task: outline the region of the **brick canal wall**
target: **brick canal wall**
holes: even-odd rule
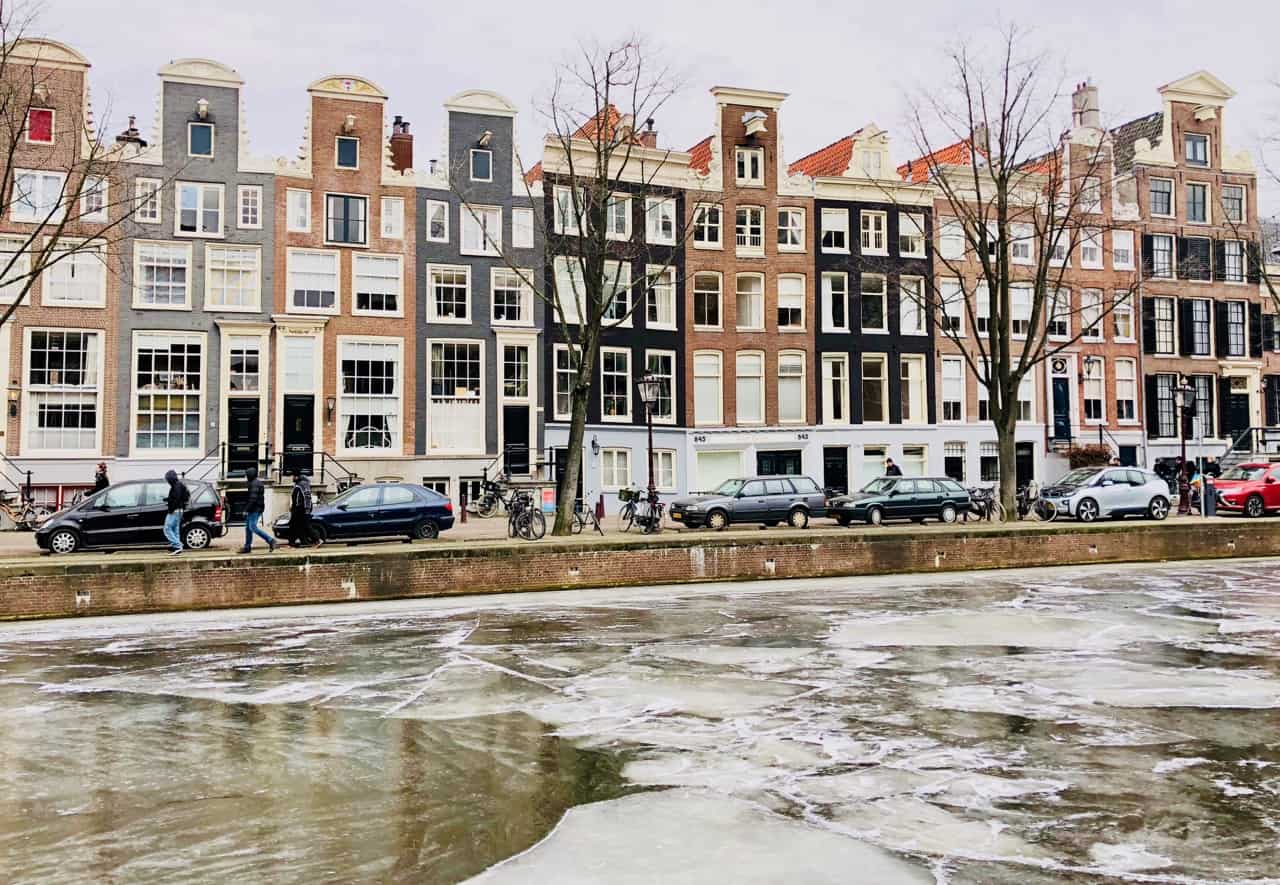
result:
[[[1214,521],[1001,527],[892,528],[811,533],[775,530],[746,533],[699,533],[591,541],[394,545],[325,549],[317,554],[233,555],[174,558],[132,554],[0,563],[0,620],[117,614],[687,582],[940,572],[981,569],[1280,555],[1280,522],[1238,519]]]

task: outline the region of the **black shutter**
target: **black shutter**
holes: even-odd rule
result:
[[[1150,279],[1153,275],[1153,237],[1149,234],[1144,234],[1141,239],[1142,257],[1142,273],[1144,279]]]
[[[1256,242],[1248,242],[1246,248],[1246,254],[1247,264],[1246,277],[1248,283],[1255,284],[1261,284],[1261,258],[1259,246]]]
[[[1211,382],[1208,392],[1208,403],[1205,423],[1206,433],[1209,437],[1214,437],[1214,421],[1216,413],[1214,406],[1215,392],[1214,387]]]
[[[1278,388],[1280,388],[1280,376],[1267,374],[1264,378],[1264,398],[1265,420],[1267,427],[1273,427],[1280,426],[1280,398],[1278,398]]]
[[[1159,414],[1157,398],[1156,375],[1146,375],[1144,381],[1145,385],[1146,423],[1147,437],[1153,439],[1158,437],[1159,423]]]
[[[1142,344],[1143,352],[1147,354],[1155,353],[1156,334],[1155,305],[1153,299],[1148,297],[1142,299],[1141,311],[1142,315]]]
[[[1217,421],[1217,432],[1224,433],[1229,422],[1227,411],[1230,398],[1230,379],[1225,377],[1219,377],[1217,388],[1218,398]]]
[[[1181,356],[1190,356],[1194,350],[1194,340],[1193,317],[1192,311],[1193,301],[1187,298],[1177,299],[1177,313],[1179,324],[1179,352]]]
[[[1186,238],[1176,235],[1173,239],[1175,249],[1173,261],[1174,275],[1181,279],[1196,279],[1196,271],[1193,267],[1188,255]]]
[[[1276,349],[1275,322],[1276,317],[1271,314],[1264,314],[1261,319],[1262,321],[1262,332],[1264,349]]]
[[[1221,358],[1227,356],[1229,339],[1228,330],[1228,307],[1226,302],[1213,302],[1215,334],[1215,355]]]
[[[1249,340],[1249,351],[1252,358],[1261,358],[1263,353],[1264,341],[1261,304],[1248,304]]]
[[[1214,241],[1212,245],[1213,249],[1213,273],[1212,278],[1217,281],[1225,281],[1226,277],[1225,272],[1226,257],[1225,242],[1221,241]]]

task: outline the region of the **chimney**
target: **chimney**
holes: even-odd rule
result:
[[[132,144],[139,148],[146,148],[147,142],[141,138],[140,133],[136,125],[136,116],[130,115],[128,119],[128,127],[116,137],[117,144]]]
[[[979,122],[974,125],[971,135],[971,139],[972,149],[984,154],[989,151],[989,139],[988,128],[985,122]]]
[[[413,167],[413,138],[410,132],[410,123],[403,120],[402,115],[396,115],[393,120],[390,142],[392,166],[394,170],[402,172]]]
[[[639,135],[639,140],[641,145],[648,148],[657,148],[657,143],[658,133],[654,127],[655,120],[651,117],[645,120],[645,128]]]
[[[1092,85],[1088,80],[1078,84],[1072,96],[1072,110],[1073,126],[1097,129],[1101,128],[1100,110],[1097,86]]]

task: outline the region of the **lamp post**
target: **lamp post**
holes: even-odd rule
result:
[[[648,499],[651,506],[657,503],[657,494],[654,476],[654,456],[652,422],[653,410],[661,391],[661,382],[650,372],[646,371],[637,381],[637,386],[640,398],[645,408],[648,437]]]
[[[1174,391],[1175,401],[1178,412],[1180,452],[1178,475],[1179,503],[1178,515],[1190,515],[1190,485],[1187,473],[1186,448],[1186,410],[1194,406],[1195,398],[1195,388],[1186,376],[1181,376]]]
[[[1095,367],[1098,367],[1101,363],[1101,359],[1093,355],[1086,355],[1083,359],[1084,378],[1086,381],[1093,377]],[[1100,419],[1098,427],[1099,447],[1104,446],[1104,423]],[[1102,393],[1105,399],[1105,384]]]

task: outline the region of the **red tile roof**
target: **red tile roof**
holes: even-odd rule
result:
[[[702,174],[707,174],[710,169],[712,154],[711,148],[713,136],[708,136],[688,149],[690,156],[690,167]]]
[[[923,183],[929,181],[930,169],[937,166],[959,166],[968,165],[972,160],[971,142],[967,141],[960,141],[898,167],[897,171],[906,180],[913,183]]]
[[[598,115],[589,119],[575,131],[572,137],[594,140],[602,130],[607,139],[612,139],[619,123],[622,119],[622,115],[613,104],[608,104]]]
[[[848,169],[852,158],[854,141],[861,131],[861,129],[792,163],[788,168],[789,174],[804,174],[812,177],[827,176],[840,176]]]
[[[538,162],[526,172],[524,179],[527,185],[531,185],[541,181],[543,177],[543,167],[541,162]]]

